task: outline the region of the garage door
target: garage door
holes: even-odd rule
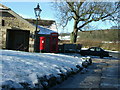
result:
[[[28,51],[29,49],[29,39],[30,31],[24,30],[17,30],[9,29],[7,30],[6,41],[6,48],[12,50],[17,50],[24,51]]]

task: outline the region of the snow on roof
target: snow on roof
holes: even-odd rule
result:
[[[39,30],[38,34],[47,34],[56,33],[58,33],[54,31],[47,28],[46,28],[39,26],[37,27],[40,28],[40,32]]]
[[[1,7],[0,5],[0,9],[3,9],[2,5]]]
[[[76,68],[76,65],[82,65],[82,59],[72,56],[65,55],[61,54],[45,53],[37,53],[23,52],[19,51],[5,50],[0,50],[1,54],[0,52],[0,61],[3,63],[0,63],[0,68],[2,71],[0,74],[2,77],[2,81],[0,81],[0,85],[2,82],[2,84],[9,80],[11,80],[17,83],[23,82],[30,83],[28,84],[33,85],[38,82],[37,78],[40,77],[47,75],[54,74],[52,75],[56,76],[62,72],[62,73],[66,73],[66,72],[71,70],[72,67],[74,71],[75,70],[79,68]]]

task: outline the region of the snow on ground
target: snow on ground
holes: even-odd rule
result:
[[[59,36],[59,39],[62,40],[70,40],[70,36]]]
[[[24,82],[26,82],[32,85],[38,82],[37,78],[46,75],[54,74],[52,75],[56,76],[61,73],[61,70],[64,73],[72,69],[77,70],[76,65],[80,65],[82,68],[82,59],[81,59],[77,57],[70,56],[61,54],[45,53],[33,53],[17,51],[7,50],[0,50],[0,68],[2,71],[0,74],[2,77],[2,79],[1,84],[8,80],[11,80],[17,83]]]

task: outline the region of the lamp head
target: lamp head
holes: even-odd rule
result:
[[[39,17],[42,10],[40,9],[39,2],[36,8],[34,8],[35,16],[38,17]]]

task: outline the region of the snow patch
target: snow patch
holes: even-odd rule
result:
[[[1,83],[6,85],[7,84],[5,83],[10,84],[15,82],[16,83],[14,87],[16,87],[18,85],[20,87],[22,87],[17,84],[25,82],[31,85],[30,87],[34,87],[34,84],[38,83],[38,78],[42,77],[46,75],[49,80],[50,77],[48,76],[52,75],[58,77],[59,77],[58,74],[64,73],[65,75],[67,71],[71,71],[71,69],[75,70],[75,72],[78,68],[75,66],[78,65],[82,66],[83,59],[77,57],[60,54],[46,53],[33,53],[17,51],[7,50],[0,50],[0,70],[3,70],[0,73],[2,77]]]
[[[52,33],[58,33],[56,31],[50,30],[50,29],[39,26],[37,27],[41,30],[37,33],[40,34],[49,34],[50,35]]]

